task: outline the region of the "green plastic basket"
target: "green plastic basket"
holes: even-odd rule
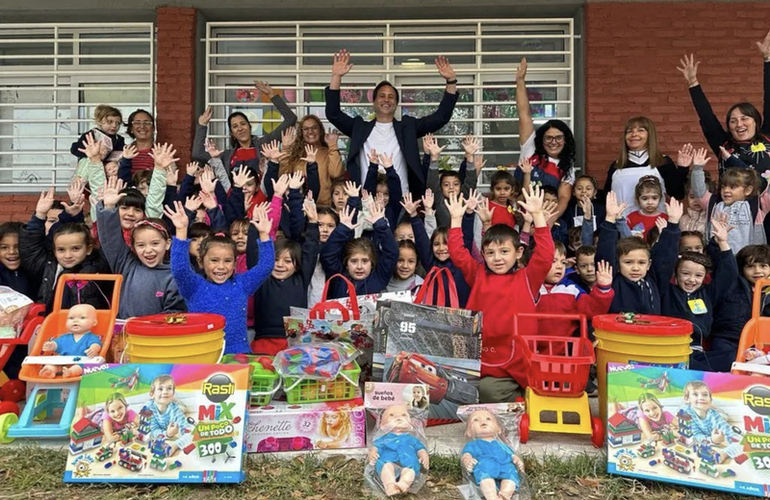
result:
[[[353,361],[344,367],[341,374],[331,381],[307,379],[301,379],[286,377],[284,381],[284,388],[288,404],[295,404],[348,400],[354,398],[361,370],[357,362]]]
[[[264,368],[258,359],[266,356],[245,355],[245,356],[248,360],[248,364],[252,367],[252,380],[250,392],[250,406],[264,406],[270,403],[272,397],[280,383],[280,377],[276,372]],[[232,355],[225,355],[222,360],[222,364],[243,364]]]

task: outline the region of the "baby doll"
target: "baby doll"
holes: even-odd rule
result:
[[[97,323],[97,313],[95,308],[88,304],[80,304],[69,308],[66,325],[69,332],[44,343],[42,349],[43,353],[53,353],[63,356],[83,356],[94,357],[99,355],[102,345],[99,336],[90,331]],[[61,373],[65,378],[76,377],[82,375],[82,369],[79,365],[61,366]],[[54,378],[57,374],[57,365],[46,364],[40,369],[40,376],[46,378]]]
[[[370,464],[375,465],[376,471],[380,478],[386,495],[391,496],[406,493],[419,475],[421,465],[427,470],[429,466],[429,455],[424,444],[412,434],[415,429],[406,406],[402,405],[394,405],[385,409],[382,415],[379,429],[387,433],[374,439],[373,446],[369,449],[368,460]],[[401,466],[400,476],[396,475],[396,466]]]
[[[511,447],[502,440],[503,434],[502,426],[498,418],[488,410],[476,410],[467,418],[466,437],[471,440],[464,447],[461,453],[461,463],[468,472],[473,474],[474,480],[481,490],[486,500],[510,500],[520,484],[518,469],[523,470],[523,463],[519,457],[515,455]],[[500,481],[500,487],[498,492],[496,481]]]

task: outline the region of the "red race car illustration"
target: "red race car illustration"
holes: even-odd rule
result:
[[[458,404],[470,404],[478,402],[478,391],[476,387],[469,383],[466,377],[459,371],[440,365],[421,355],[402,351],[395,358],[386,376],[388,382],[409,383],[420,383],[428,385],[431,404],[437,404],[445,399]]]

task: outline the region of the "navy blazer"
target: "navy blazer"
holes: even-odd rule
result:
[[[421,163],[416,139],[437,131],[450,121],[457,100],[459,95],[445,92],[437,110],[430,115],[420,118],[409,116],[404,116],[399,120],[393,120],[394,128],[400,148],[408,167],[408,181],[412,195],[419,196],[424,195],[427,174],[427,170]],[[351,179],[361,186],[363,181],[359,161],[360,151],[374,128],[375,120],[365,121],[361,116],[351,117],[342,111],[340,105],[340,90],[332,90],[328,86],[325,90],[325,107],[326,117],[334,127],[350,138],[347,160],[347,170]]]

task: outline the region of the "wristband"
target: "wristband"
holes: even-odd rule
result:
[[[449,85],[455,85],[459,82],[458,81],[456,78],[451,80],[446,80],[446,84]]]

